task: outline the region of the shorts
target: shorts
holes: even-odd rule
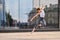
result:
[[[40,24],[42,24],[42,26],[46,26],[46,22],[44,18],[40,17]]]

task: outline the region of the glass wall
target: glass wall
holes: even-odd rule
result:
[[[6,19],[5,10],[5,0],[0,0],[0,26],[5,26]]]
[[[0,26],[3,26],[4,25],[6,29],[9,29],[7,30],[12,29],[10,30],[14,29],[17,30],[17,29],[21,30],[19,29],[33,29],[33,28],[38,26],[36,25],[39,25],[40,21],[40,15],[36,17],[33,21],[30,21],[32,17],[36,15],[37,13],[37,8],[42,8],[40,7],[45,6],[44,13],[45,11],[45,18],[44,18],[46,21],[46,25],[43,29],[43,27],[40,28],[40,27],[37,28],[40,30],[42,29],[43,30],[47,29],[48,30],[58,29],[59,28],[58,25],[58,0],[53,0],[55,1],[49,0],[44,1],[46,0],[4,0],[6,1],[2,0],[4,1],[0,0],[0,15],[1,13],[0,18]]]
[[[49,0],[36,0],[38,1],[34,0],[33,3],[35,5],[32,5],[36,8],[43,6],[41,5],[45,6],[45,10],[44,8],[45,14],[46,25],[47,23],[46,28],[46,29],[49,28],[50,29],[59,28],[58,23],[58,0],[53,0],[55,1]],[[32,27],[37,24],[38,24],[40,20],[39,19],[40,17],[39,16],[32,22],[29,21],[29,25],[31,25],[31,27]],[[31,11],[29,14],[29,19],[30,19],[36,14],[36,10],[34,8],[32,13]],[[40,1],[40,2],[39,3],[39,1]],[[33,15],[33,13],[34,13],[34,14]]]

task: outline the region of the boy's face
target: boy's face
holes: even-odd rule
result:
[[[37,10],[38,13],[40,13],[40,10]]]

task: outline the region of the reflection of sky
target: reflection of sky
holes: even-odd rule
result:
[[[20,21],[23,22],[27,22],[28,18],[26,14],[24,13],[29,13],[30,9],[31,11],[32,5],[32,0],[20,0]],[[18,0],[6,0],[6,8],[8,11],[9,9],[11,13],[10,13],[14,19],[15,19],[19,20],[18,13],[19,13],[18,10]],[[39,4],[49,5],[50,3],[55,4],[59,1],[55,0],[44,0],[46,1],[42,0],[40,1],[41,3]]]
[[[49,7],[49,4],[58,4],[58,0],[40,0],[41,3],[39,4],[48,5]]]
[[[20,0],[20,18],[21,22],[27,22],[27,19],[28,17],[26,13],[29,13],[32,8],[32,0],[27,0],[23,1],[25,0]]]
[[[14,19],[18,19],[18,1],[16,0],[6,0],[5,5],[6,3],[6,8],[9,12],[10,9],[10,13]]]
[[[27,22],[28,18],[26,14],[24,13],[29,13],[32,8],[32,0],[20,0],[20,21],[23,22]],[[19,20],[18,13],[18,0],[6,0],[6,7],[9,11],[10,9],[11,14],[13,18]]]

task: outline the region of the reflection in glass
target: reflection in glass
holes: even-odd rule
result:
[[[0,0],[0,26],[5,26],[6,20],[5,8],[5,0]]]

